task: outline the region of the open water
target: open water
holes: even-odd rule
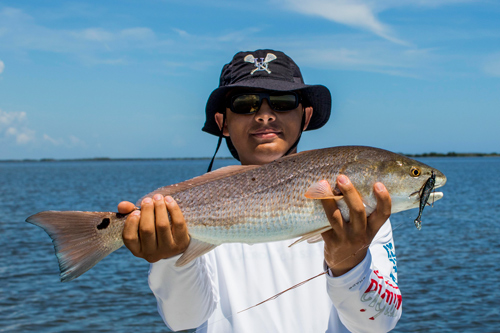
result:
[[[184,180],[203,173],[208,165],[208,160],[182,160],[178,161],[121,161],[0,163],[0,332],[163,332],[167,331],[156,309],[156,302],[147,285],[148,263],[134,257],[123,247],[76,280],[69,283],[60,283],[58,267],[50,238],[39,228],[24,221],[28,216],[43,210],[76,210],[115,211],[119,201],[136,199],[158,187]],[[413,210],[396,214],[392,218],[398,263],[398,276],[403,295],[403,315],[394,332],[500,332],[500,221],[500,158],[427,158],[420,160],[443,171],[448,176],[448,182],[442,190],[446,196],[432,207],[425,208],[421,232],[412,224],[419,211]],[[218,160],[216,167],[236,163],[230,160]]]

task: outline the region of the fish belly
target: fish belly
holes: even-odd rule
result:
[[[256,209],[252,211],[238,210],[225,212],[224,214],[212,214],[203,216],[203,214],[196,216],[196,221],[190,222],[188,217],[189,232],[191,236],[199,240],[212,244],[219,245],[223,243],[230,243],[237,242],[251,244],[292,239],[329,225],[320,200],[311,200],[308,204],[301,207],[291,207],[285,210],[281,209],[273,210]],[[212,220],[218,222],[210,223]]]

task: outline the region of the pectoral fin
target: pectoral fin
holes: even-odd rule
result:
[[[192,238],[191,238],[189,246],[179,259],[176,261],[175,266],[179,267],[187,264],[193,260],[197,258],[214,249],[217,245],[212,244],[208,243]]]
[[[320,181],[312,184],[308,189],[304,195],[306,198],[313,199],[334,199],[338,200],[344,196],[339,196],[334,194],[330,185],[328,181],[326,180],[322,180]]]
[[[321,233],[322,233],[331,229],[333,228],[330,226],[326,226],[321,228],[308,233],[307,233],[290,245],[288,246],[290,247],[306,240],[311,240],[310,244],[311,243],[317,242],[319,241],[318,236],[321,237]]]

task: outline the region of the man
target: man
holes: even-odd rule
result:
[[[323,200],[324,210],[333,229],[322,234],[324,243],[308,244],[304,242],[289,248],[291,241],[249,245],[236,243],[223,245],[183,267],[174,267],[175,262],[189,245],[189,232],[181,212],[174,199],[158,195],[141,203],[141,211],[135,210],[128,217],[123,234],[125,244],[133,254],[152,263],[149,278],[149,284],[158,301],[158,309],[166,324],[173,330],[197,328],[197,332],[306,332],[388,331],[393,328],[401,315],[401,298],[398,287],[391,225],[388,219],[391,207],[389,194],[381,182],[374,185],[374,192],[377,198],[377,208],[368,218],[359,194],[346,176],[339,176],[335,185],[343,193],[350,212],[350,222],[343,220],[334,200]],[[272,50],[258,50],[254,52],[240,52],[223,68],[219,88],[212,93],[207,103],[204,131],[225,138],[232,154],[244,164],[266,164],[295,151],[302,131],[319,128],[327,122],[331,107],[331,98],[327,87],[316,85],[305,85],[298,66],[284,53]],[[284,294],[278,298],[242,313],[236,313],[321,272],[322,268],[328,271],[326,278],[318,278]],[[133,203],[123,202],[119,206],[120,213],[128,213],[134,209]]]

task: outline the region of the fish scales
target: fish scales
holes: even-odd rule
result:
[[[337,176],[347,160],[356,160],[356,157],[362,150],[340,148],[323,151],[310,151],[288,157],[247,172],[231,176],[213,183],[205,184],[172,194],[179,203],[192,237],[214,244],[220,244],[226,242],[242,242],[251,244],[256,242],[288,239],[316,230],[329,224],[320,201],[311,200],[304,197],[304,192],[312,183],[325,179],[334,184]],[[208,202],[205,198],[212,198]]]
[[[435,188],[443,186],[447,178],[439,171],[413,159],[377,148],[356,146],[346,146],[307,151],[288,156],[262,166],[233,166],[222,168],[184,182],[164,187],[150,193],[145,197],[151,197],[157,193],[173,196],[182,210],[191,238],[191,243],[176,264],[182,266],[223,243],[240,242],[249,244],[302,237],[306,239],[326,230],[329,225],[320,200],[315,199],[330,198],[335,199],[344,219],[349,220],[349,210],[339,191],[326,188],[322,179],[335,188],[337,174],[346,174],[360,194],[368,215],[376,208],[376,199],[373,193],[373,184],[378,181],[382,182],[390,192],[392,204],[391,213],[419,207],[420,190],[433,171],[436,175]],[[62,281],[69,281],[82,274],[112,252],[123,245],[122,233],[126,216],[111,212],[45,211],[29,217],[27,221],[43,228],[53,240],[60,267]],[[429,199],[436,201],[442,197],[442,192],[429,193]]]

